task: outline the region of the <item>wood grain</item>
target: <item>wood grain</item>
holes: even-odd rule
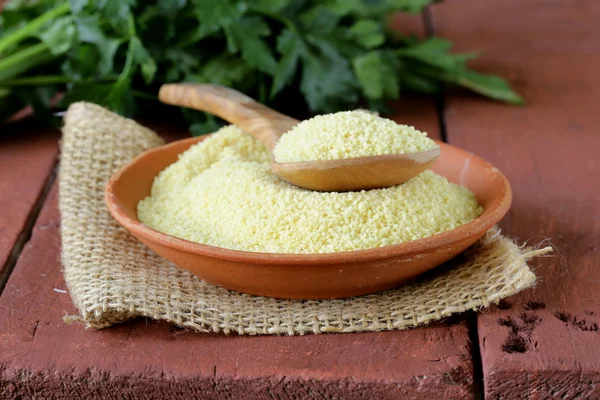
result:
[[[161,323],[139,320],[101,331],[86,331],[79,325],[65,325],[62,320],[63,315],[75,313],[62,278],[60,262],[59,216],[57,208],[57,191],[54,187],[35,227],[32,239],[25,248],[0,300],[0,320],[5,322],[0,337],[0,398],[63,398],[67,396],[74,399],[121,398],[173,399],[178,398],[223,399],[371,399],[429,399],[433,398],[464,399],[470,397],[472,384],[470,345],[464,323],[442,323],[415,330],[369,334],[311,335],[300,337],[259,337],[212,335],[183,331]]]
[[[208,84],[180,83],[162,84],[159,94],[159,98],[163,103],[190,108],[214,114],[231,123],[236,125],[262,143],[271,151],[281,136],[300,122],[278,112],[258,102],[246,95],[233,89],[218,85]]]
[[[22,122],[0,127],[0,292],[10,268],[14,265],[14,260],[28,236],[36,213],[34,209],[43,192],[44,186],[50,175],[57,156],[58,146],[58,133],[44,128],[35,127],[29,122]]]
[[[556,247],[556,256],[536,263],[540,280],[537,287],[503,303],[499,309],[478,316],[479,341],[482,354],[486,399],[600,398],[600,272],[598,268],[600,228],[600,161],[598,153],[600,146],[598,102],[600,87],[597,77],[600,66],[600,3],[594,1],[544,2],[513,0],[493,3],[474,0],[461,0],[434,7],[434,24],[439,34],[456,42],[457,50],[484,51],[484,56],[475,65],[478,69],[497,72],[509,78],[526,97],[529,106],[522,108],[499,105],[470,95],[456,94],[448,97],[446,110],[447,132],[450,143],[464,148],[488,159],[506,174],[513,185],[514,197],[512,210],[502,225],[506,233],[534,244],[549,238]]]

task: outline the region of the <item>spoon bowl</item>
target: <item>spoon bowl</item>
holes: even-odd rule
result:
[[[390,187],[403,183],[425,171],[432,166],[440,155],[439,147],[431,150],[414,153],[381,155],[340,159],[285,163],[271,162],[271,169],[274,174],[291,184],[308,189],[319,191],[334,191],[338,192],[366,190]],[[196,109],[214,114],[239,127],[260,141],[272,152],[279,138],[299,123],[299,121],[279,113],[243,94],[232,89],[217,85],[183,83],[162,85],[158,97],[164,103]]]
[[[439,147],[431,150],[417,153],[384,155],[376,156],[350,158],[335,160],[325,160],[317,162],[302,162],[280,163],[273,161],[271,165],[272,171],[280,178],[294,185],[317,191],[334,191],[338,192],[377,189],[389,187],[403,183],[423,172],[432,166],[440,155]]]

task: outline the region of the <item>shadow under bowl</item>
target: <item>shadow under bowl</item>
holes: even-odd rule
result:
[[[509,182],[499,170],[483,159],[449,144],[438,142],[441,148],[441,156],[431,169],[454,183],[461,184],[471,190],[484,210],[481,216],[470,222],[449,231],[413,241],[385,247],[354,251],[320,254],[287,254],[240,251],[192,242],[157,231],[141,223],[137,216],[137,203],[149,195],[155,176],[169,165],[177,161],[178,155],[208,136],[180,140],[148,151],[140,155],[114,174],[106,186],[105,199],[110,212],[116,220],[132,234],[157,253],[174,264],[190,271],[205,281],[247,294],[293,299],[322,299],[341,298],[369,294],[399,286],[455,257],[473,244],[506,214],[511,204],[512,196]]]

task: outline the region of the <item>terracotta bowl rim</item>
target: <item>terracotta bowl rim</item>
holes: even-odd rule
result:
[[[274,253],[237,250],[193,242],[158,231],[129,216],[121,206],[113,189],[116,183],[128,169],[135,165],[143,159],[173,147],[181,146],[188,142],[192,145],[205,139],[208,135],[179,140],[145,151],[115,172],[106,184],[105,191],[105,201],[110,213],[119,223],[140,240],[159,243],[164,246],[177,250],[202,256],[256,264],[304,265],[308,264],[319,265],[345,262],[356,263],[388,259],[394,257],[415,255],[441,248],[466,238],[485,233],[505,215],[509,209],[512,201],[512,190],[509,182],[502,172],[481,157],[452,145],[435,140],[442,153],[445,148],[465,152],[469,158],[481,162],[498,176],[503,186],[503,197],[495,208],[485,208],[479,217],[467,223],[448,231],[412,241],[381,247],[359,250],[330,253]]]

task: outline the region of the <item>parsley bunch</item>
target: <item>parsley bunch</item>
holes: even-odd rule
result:
[[[384,112],[386,100],[398,98],[404,90],[435,94],[446,84],[458,85],[503,102],[521,104],[523,100],[500,77],[470,71],[464,64],[477,54],[451,54],[451,42],[435,37],[423,40],[410,36],[403,37],[387,29],[387,17],[396,12],[420,13],[432,0],[99,0],[11,0],[0,15],[0,121],[24,105],[31,105],[39,118],[48,118],[51,101],[58,92],[63,93],[62,106],[81,100],[95,102],[125,115],[130,115],[167,110],[156,101],[157,90],[161,83],[183,81],[216,83],[233,87],[281,111],[297,117],[342,110],[361,105]],[[199,134],[214,130],[220,122],[200,112],[184,110],[184,114],[192,123],[191,132]]]

